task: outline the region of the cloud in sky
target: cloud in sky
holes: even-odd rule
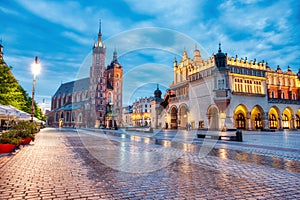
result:
[[[101,1],[33,0],[29,1],[15,0],[2,0],[0,4],[0,12],[1,24],[0,36],[3,40],[5,61],[13,67],[13,73],[27,92],[31,92],[32,75],[28,69],[35,56],[39,57],[45,72],[38,77],[37,92],[37,99],[40,103],[44,97],[53,95],[61,82],[65,82],[75,79],[78,74],[83,74],[86,70],[81,73],[84,65],[88,69],[90,64],[89,57],[93,44],[97,37],[99,19],[102,18],[102,30],[107,49],[107,65],[111,61],[112,51],[116,48],[120,56],[119,60],[124,67],[125,73],[138,66],[146,66],[150,63],[172,67],[174,56],[178,61],[184,47],[186,47],[190,58],[196,43],[204,57],[209,57],[218,50],[218,43],[222,42],[222,49],[230,56],[248,57],[250,59],[265,60],[274,68],[279,64],[284,71],[289,64],[294,71],[298,71],[299,66],[300,50],[299,42],[300,38],[300,3],[296,0],[285,2],[278,0],[265,1],[261,0],[232,0],[202,1],[168,0],[164,1],[154,0],[137,1],[133,0]],[[147,73],[139,72],[148,78]],[[141,76],[141,83],[145,78]]]

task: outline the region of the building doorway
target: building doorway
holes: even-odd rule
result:
[[[236,125],[237,129],[246,129],[246,121],[245,117],[243,113],[239,113],[237,116],[236,121]]]
[[[210,130],[219,130],[219,114],[218,110],[215,106],[211,106],[208,111],[208,119]]]
[[[187,105],[181,105],[179,109],[179,123],[178,123],[181,129],[189,129],[190,125],[188,120],[188,110],[186,106]]]
[[[178,111],[176,107],[175,106],[171,108],[171,119],[170,128],[172,129],[176,129],[178,128],[177,121],[178,121],[177,118]]]

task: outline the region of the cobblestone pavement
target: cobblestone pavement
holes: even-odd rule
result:
[[[240,151],[244,148],[259,148],[249,144],[229,145],[221,143],[214,144],[218,148],[210,149],[207,156],[201,157],[194,148],[198,145],[205,149],[205,145],[199,140],[197,144],[181,145],[179,149],[171,144],[180,144],[175,142],[161,141],[159,145],[151,139],[111,134],[82,130],[78,131],[71,129],[59,129],[46,128],[39,133],[35,142],[28,146],[23,147],[12,155],[0,155],[0,199],[300,199],[300,186],[299,161],[267,156],[260,154],[252,154]],[[239,151],[229,148],[232,146],[239,147]],[[272,146],[272,151],[277,151]]]

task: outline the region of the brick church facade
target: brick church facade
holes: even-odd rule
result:
[[[60,86],[52,98],[51,107],[51,111],[48,115],[48,123],[50,126],[93,127],[97,128],[102,127],[111,128],[115,128],[122,125],[122,78],[123,72],[121,64],[117,61],[117,52],[114,50],[112,62],[106,67],[105,63],[106,57],[106,48],[102,40],[101,24],[100,24],[97,42],[93,45],[92,56],[92,64],[90,68],[90,72],[89,77],[62,84]]]

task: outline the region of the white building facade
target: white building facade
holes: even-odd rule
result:
[[[240,59],[227,56],[221,49],[221,45],[219,45],[218,53],[206,60],[202,58],[199,50],[195,49],[193,59],[189,58],[186,51],[183,51],[181,62],[174,61],[174,81],[170,86],[163,102],[153,102],[153,106],[160,107],[157,111],[157,113],[153,112],[151,117],[157,116],[157,128],[180,129],[184,129],[188,127],[195,129],[223,130],[234,129],[257,130],[263,130],[300,129],[300,69],[298,74],[291,71],[289,66],[287,71],[283,72],[278,65],[276,70],[271,69],[265,61],[257,62],[256,60]]]

